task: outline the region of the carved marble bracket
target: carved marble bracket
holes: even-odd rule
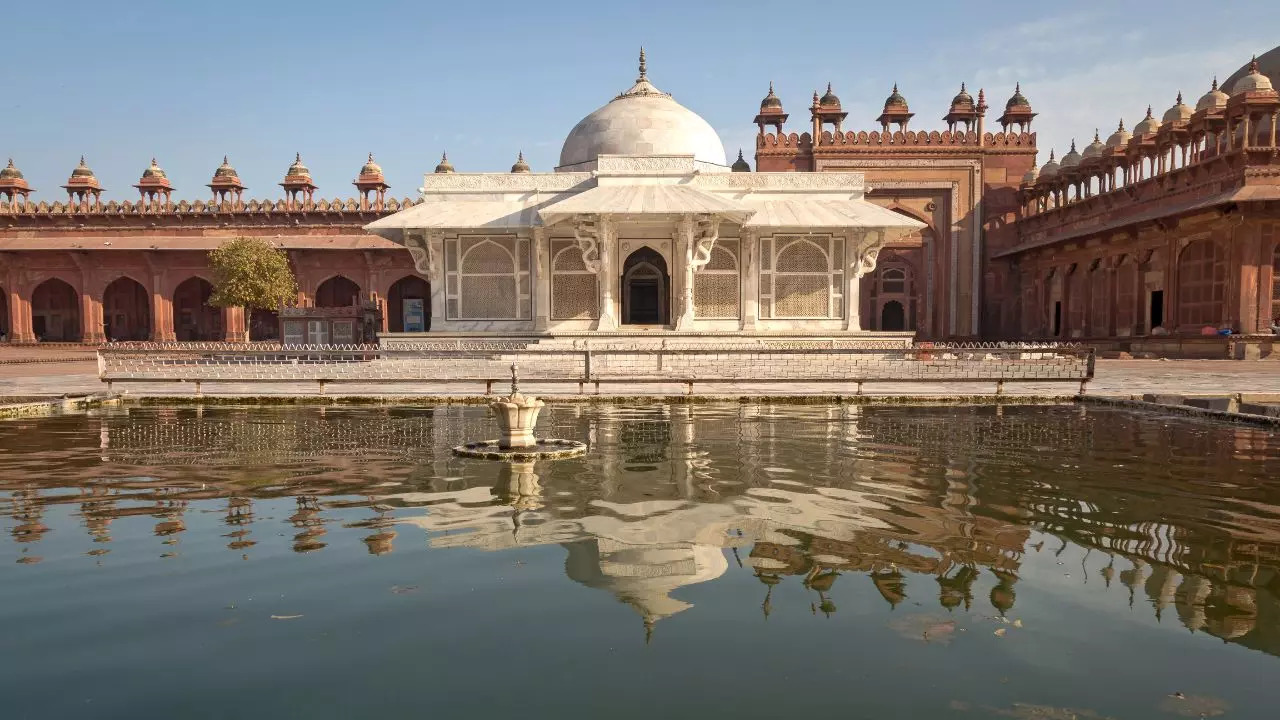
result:
[[[710,261],[712,250],[718,238],[720,220],[713,216],[700,216],[696,221],[692,235],[690,263],[694,271],[702,270]]]
[[[853,244],[853,257],[851,269],[855,277],[860,278],[874,271],[879,253],[886,243],[886,234],[884,229],[864,231],[860,233],[851,234],[846,241]]]
[[[573,230],[575,240],[585,266],[588,271],[594,273],[598,272],[600,267],[600,239],[601,228],[598,220],[591,216],[583,215],[575,218],[573,222]]]
[[[440,282],[439,271],[439,265],[436,248],[438,243],[443,239],[443,234],[439,232],[428,232],[424,233],[416,233],[409,238],[406,246],[418,272],[428,278],[430,282],[436,283]]]

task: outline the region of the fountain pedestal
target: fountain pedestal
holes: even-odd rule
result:
[[[498,423],[500,435],[497,441],[501,449],[525,448],[537,446],[533,433],[539,413],[545,403],[537,398],[524,396],[515,391],[511,396],[501,399],[490,404],[490,408]]]
[[[523,462],[541,459],[555,459],[579,456],[585,452],[586,444],[577,441],[558,439],[536,439],[533,433],[539,414],[545,403],[536,397],[522,395],[518,388],[517,366],[513,363],[511,367],[512,375],[511,394],[490,404],[490,409],[498,424],[501,435],[496,439],[469,443],[453,448],[453,454],[466,457]]]

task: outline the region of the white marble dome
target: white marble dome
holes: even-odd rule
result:
[[[724,147],[718,135],[706,120],[678,103],[668,94],[660,91],[648,81],[642,51],[639,77],[633,87],[582,119],[569,133],[562,148],[559,166],[573,166],[594,161],[601,155],[694,155],[694,160],[723,166],[727,165]]]

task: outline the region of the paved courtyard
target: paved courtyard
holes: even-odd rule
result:
[[[1088,394],[1124,397],[1152,393],[1205,394],[1242,393],[1280,395],[1280,361],[1178,360],[1099,360],[1095,379],[1088,387]],[[29,397],[101,392],[106,388],[96,377],[97,363],[86,359],[63,362],[0,364],[0,397]],[[476,383],[330,385],[327,395],[472,397],[484,393],[483,385]],[[854,394],[855,386],[835,383],[762,383],[702,384],[694,387],[695,395],[795,395]],[[863,394],[925,397],[993,394],[995,383],[883,383],[867,383]],[[316,395],[315,383],[230,383],[204,383],[202,394],[223,396]],[[683,395],[688,390],[681,384],[630,385],[617,383],[601,385],[602,396]],[[138,396],[194,396],[195,386],[185,383],[129,383],[116,385],[115,390]],[[1078,389],[1075,383],[1009,383],[1004,387],[1007,395],[1038,396],[1073,396]],[[578,395],[577,385],[522,383],[522,390],[546,397]]]

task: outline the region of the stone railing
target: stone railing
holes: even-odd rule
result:
[[[328,346],[240,345],[232,343],[172,344],[137,343],[106,346],[98,351],[99,378],[110,386],[124,382],[179,382],[195,384],[198,394],[203,383],[316,383],[322,395],[327,384],[409,384],[428,388],[445,384],[484,383],[486,395],[509,380],[511,363],[519,363],[522,380],[529,383],[577,383],[581,393],[591,384],[598,394],[600,384],[631,385],[645,383],[680,384],[691,394],[695,385],[800,383],[856,385],[859,395],[867,382],[924,383],[993,382],[1000,394],[1006,382],[1079,382],[1081,392],[1094,373],[1094,350],[1071,345],[997,344],[926,344],[897,348],[773,346],[738,341],[690,343],[677,347],[633,347],[601,341],[580,347],[541,347],[517,341],[470,339],[393,346]]]

